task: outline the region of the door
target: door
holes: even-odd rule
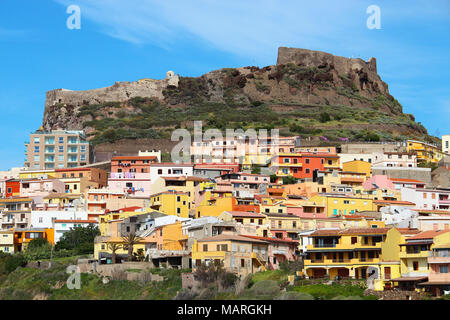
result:
[[[384,272],[385,276],[384,276],[386,280],[390,280],[391,278],[391,268],[389,267],[384,267]]]

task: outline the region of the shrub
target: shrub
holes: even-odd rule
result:
[[[297,178],[296,180],[293,176],[287,176],[282,178],[283,182],[283,184],[295,184],[297,182]]]
[[[38,239],[33,239],[29,242],[27,246],[27,250],[32,250],[49,244],[47,240],[48,239],[42,238],[36,238]]]
[[[243,296],[244,298],[255,299],[271,299],[276,296],[280,293],[280,287],[277,281],[271,280],[263,280],[254,284],[251,288],[244,291]]]
[[[326,112],[322,112],[319,117],[319,121],[323,123],[327,122],[331,120],[330,115]]]
[[[314,300],[314,297],[311,295],[307,293],[291,291],[287,292],[284,292],[282,293],[278,296],[273,299],[275,300]]]

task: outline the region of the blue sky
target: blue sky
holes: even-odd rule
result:
[[[278,46],[297,47],[323,51],[347,57],[376,58],[381,79],[388,83],[391,94],[402,104],[406,113],[413,113],[432,135],[450,133],[450,0],[422,1],[406,1],[350,0],[346,1],[260,0],[167,0],[163,1],[143,0],[41,0],[0,0],[0,107],[2,112],[0,132],[4,138],[0,146],[0,170],[23,165],[25,149],[23,143],[29,139],[29,134],[41,125],[46,91],[59,88],[82,90],[110,86],[116,81],[132,81],[146,77],[161,79],[169,69],[183,76],[198,76],[214,69],[252,65],[262,66],[275,64]],[[74,4],[81,8],[81,30],[70,30],[66,27],[67,7]],[[368,5],[378,5],[381,11],[381,29],[367,29],[366,22],[369,16],[366,12]]]

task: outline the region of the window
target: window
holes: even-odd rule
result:
[[[208,250],[208,246],[209,245],[205,244],[203,246],[203,252],[207,252]]]
[[[413,269],[414,271],[418,271],[419,269],[419,262],[417,261],[413,261]]]
[[[180,214],[181,212],[181,208],[177,208],[177,214]]]
[[[34,157],[34,161],[37,162],[41,161],[40,160],[40,156],[39,155],[35,155]]]
[[[40,143],[40,137],[34,137],[34,143],[38,143],[36,144]]]
[[[357,237],[351,237],[351,244],[356,244],[357,242]]]
[[[241,267],[245,267],[245,259],[241,259]]]
[[[162,173],[162,169],[158,169],[158,174],[161,175]]]
[[[350,203],[349,200],[344,200],[344,204],[349,204]]]
[[[308,168],[306,168],[305,171],[306,174],[309,174],[310,173],[310,169]]]
[[[308,164],[310,163],[310,160],[309,159],[305,159],[305,163]]]
[[[64,146],[58,146],[58,152],[63,153],[64,151]]]
[[[442,265],[440,266],[439,267],[439,273],[448,273],[448,265]]]
[[[59,137],[58,140],[59,143],[64,143],[64,137]]]
[[[40,151],[40,150],[39,146],[35,146],[34,151],[35,153],[39,153]]]

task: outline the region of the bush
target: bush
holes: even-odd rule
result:
[[[303,292],[311,294],[315,299],[322,300],[329,300],[335,297],[341,296],[342,297],[352,297],[357,296],[362,297],[364,292],[365,288],[360,286],[350,285],[330,284],[332,285],[320,284],[313,284],[315,285],[299,286],[293,287],[291,291]]]
[[[314,300],[314,297],[311,295],[307,293],[291,291],[287,292],[284,292],[275,298],[273,299],[276,300]]]
[[[27,250],[31,250],[42,247],[49,244],[49,242],[44,238],[36,238],[38,239],[33,239],[29,242],[27,246]]]
[[[174,300],[193,300],[196,296],[196,294],[191,290],[184,288],[180,290],[175,297]]]
[[[296,180],[293,176],[287,176],[282,178],[283,184],[295,184],[297,182],[297,178]]]
[[[326,112],[322,112],[319,117],[319,121],[323,123],[327,122],[331,120],[330,115]]]
[[[12,255],[8,254],[0,256],[0,273],[8,274],[12,272],[18,268],[19,267],[23,267],[26,265],[27,261],[24,256],[20,253]]]
[[[252,299],[272,299],[280,293],[280,287],[277,281],[271,280],[263,280],[254,284],[251,288],[244,291],[243,296],[243,297]]]

